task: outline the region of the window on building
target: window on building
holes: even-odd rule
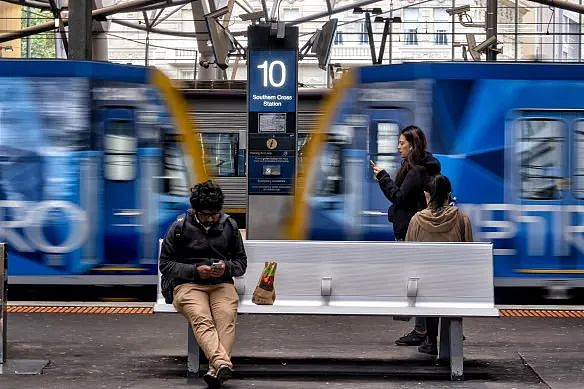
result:
[[[404,26],[403,24],[404,32],[404,45],[418,45],[418,25],[419,9],[415,8],[405,8],[404,11]]]
[[[565,174],[564,158],[565,126],[561,120],[533,118],[517,121],[515,145],[516,156],[519,163],[520,197],[525,199],[544,200],[557,199],[561,197],[560,186]]]
[[[300,9],[298,8],[284,8],[281,20],[284,21],[292,21],[300,18]]]
[[[404,41],[405,45],[417,45],[418,43],[417,28],[410,28],[405,30]]]
[[[562,56],[564,60],[578,60],[578,52],[579,30],[579,26],[578,22],[570,18],[563,14],[562,21],[562,27],[561,48]]]
[[[369,39],[367,31],[366,23],[364,21],[360,23],[360,29],[359,40],[360,44],[367,44],[369,41]]]
[[[186,80],[190,80],[194,79],[194,69],[181,69],[179,72],[179,79]]]
[[[447,45],[448,43],[449,16],[445,9],[446,8],[435,8],[434,11],[434,43],[437,45]]]
[[[334,42],[335,45],[341,45],[344,43],[344,39],[342,31],[338,30],[337,30],[335,35]]]
[[[195,53],[195,52],[191,50],[183,49],[177,49],[175,50],[177,58],[178,57],[193,57],[194,59]]]

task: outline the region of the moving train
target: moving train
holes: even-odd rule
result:
[[[193,136],[186,106],[180,94],[162,73],[154,69],[113,64],[69,61],[19,61],[1,60],[0,65],[0,242],[7,242],[9,282],[15,284],[151,284],[156,282],[157,254],[156,241],[180,212],[188,207],[185,190],[177,191],[177,187],[186,188],[187,170],[191,181],[206,179],[207,173],[198,138]]]
[[[443,172],[451,178],[457,203],[470,215],[477,240],[493,241],[495,248],[495,286],[582,287],[584,282],[584,221],[581,215],[584,192],[584,100],[584,65],[560,64],[414,63],[360,68],[349,74],[329,93],[319,90],[299,92],[299,143],[301,177],[290,215],[282,215],[287,237],[297,239],[340,240],[393,240],[386,213],[388,205],[367,166],[370,158],[394,174],[400,163],[397,147],[399,129],[412,123],[422,127],[428,135],[431,150],[442,162]],[[214,176],[227,191],[227,211],[239,215],[240,225],[245,214],[246,125],[244,88],[206,91],[184,86],[180,94],[157,71],[133,66],[63,61],[0,62],[0,240],[9,243],[9,282],[29,284],[156,284],[156,241],[173,219],[187,208],[187,182]],[[185,122],[187,108],[194,115],[195,125]],[[324,111],[317,108],[324,98]]]
[[[323,124],[312,135],[313,141],[304,159],[308,180],[297,196],[292,232],[292,238],[336,240],[390,240],[394,238],[386,215],[389,203],[380,190],[367,161],[374,160],[394,176],[401,162],[396,150],[400,128],[413,124],[420,126],[428,136],[430,149],[441,162],[443,174],[451,178],[457,203],[471,218],[476,240],[494,242],[494,274],[496,287],[541,287],[557,290],[584,286],[584,66],[576,64],[446,63],[409,63],[355,69],[329,96]]]

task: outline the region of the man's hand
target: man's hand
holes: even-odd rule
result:
[[[196,267],[196,269],[201,279],[207,279],[211,277],[213,273],[213,269],[208,265],[200,265]]]
[[[218,278],[223,276],[225,272],[225,262],[222,260],[220,260],[216,265],[212,266],[211,267],[211,277],[213,277]]]

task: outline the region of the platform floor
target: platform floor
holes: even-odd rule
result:
[[[393,340],[410,329],[409,324],[382,317],[288,316],[259,316],[241,315],[238,320],[238,332],[234,355],[237,376],[226,384],[225,388],[481,388],[581,388],[584,384],[584,321],[580,318],[516,318],[466,319],[464,323],[465,343],[465,383],[450,383],[446,367],[436,365],[431,357],[418,353],[415,347],[399,347],[394,345]],[[200,378],[186,378],[186,322],[177,314],[137,314],[130,311],[126,313],[94,314],[72,313],[8,313],[8,361],[45,360],[51,361],[41,375],[0,374],[0,388],[157,388],[206,387]]]

